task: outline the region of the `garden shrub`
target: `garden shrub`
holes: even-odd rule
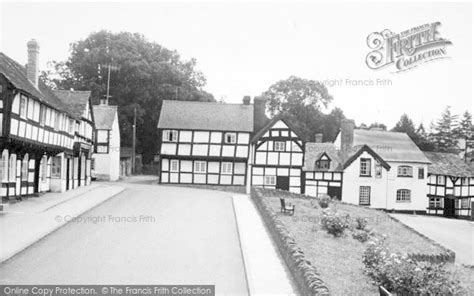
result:
[[[368,231],[364,230],[357,229],[353,231],[352,236],[355,239],[361,242],[365,242],[369,240],[370,236],[370,233]]]
[[[336,237],[339,237],[343,235],[345,230],[349,227],[348,218],[348,216],[344,217],[342,217],[335,212],[330,210],[325,210],[324,212],[323,210],[323,215],[321,220],[322,228],[326,230],[329,234],[331,234]]]
[[[327,195],[325,195],[321,197],[318,202],[320,207],[324,209],[324,208],[328,208],[330,204],[331,198]]]
[[[461,289],[458,281],[452,280],[449,272],[445,269],[443,264],[439,264],[427,262],[418,262],[398,253],[391,253],[386,246],[384,240],[374,239],[369,244],[363,255],[363,262],[367,273],[377,285],[382,286],[391,292],[401,295],[456,295]]]
[[[355,229],[360,230],[365,230],[368,223],[367,219],[366,219],[362,217],[356,217],[355,222]]]

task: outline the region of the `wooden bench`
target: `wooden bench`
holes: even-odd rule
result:
[[[281,208],[281,212],[285,214],[293,215],[294,214],[295,206],[290,203],[286,204],[286,203],[284,198],[280,198]]]

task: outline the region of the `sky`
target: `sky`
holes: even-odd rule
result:
[[[399,3],[358,2],[256,2],[145,2],[8,2],[0,1],[0,50],[22,64],[26,63],[26,42],[34,37],[40,44],[41,69],[45,69],[48,61],[68,59],[70,43],[87,38],[90,33],[105,29],[114,32],[126,31],[143,33],[149,40],[178,51],[184,59],[196,58],[198,70],[202,71],[208,80],[204,90],[229,103],[241,103],[243,95],[258,96],[276,82],[293,76],[322,81],[327,85],[334,99],[327,112],[336,107],[342,108],[347,118],[354,118],[357,124],[379,122],[392,128],[404,112],[417,124],[422,122],[427,126],[438,119],[446,106],[450,105],[453,112],[459,114],[473,108],[472,70],[472,3],[423,2]],[[366,56],[371,51],[366,41],[369,34],[387,29],[397,33],[428,23],[440,22],[439,35],[453,43],[445,48],[449,58],[423,64],[409,71],[394,73],[393,69],[372,70],[365,63]]]

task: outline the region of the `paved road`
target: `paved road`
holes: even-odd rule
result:
[[[80,217],[81,221],[71,222],[11,259],[0,265],[0,283],[7,284],[201,284],[216,284],[216,294],[247,295],[247,287],[243,262],[232,204],[231,196],[221,192],[159,186],[150,180],[142,177],[129,180],[125,185],[127,190]],[[138,221],[118,222],[117,219],[133,219],[134,216]]]
[[[396,218],[444,246],[450,249],[456,253],[456,262],[464,264],[474,265],[474,223],[465,220],[451,219],[442,217],[424,216],[419,215],[417,216],[402,214],[391,214]]]

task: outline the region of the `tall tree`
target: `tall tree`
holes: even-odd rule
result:
[[[423,151],[434,151],[435,149],[435,145],[431,140],[430,142],[430,137],[428,133],[426,131],[423,124],[421,122],[416,131],[416,135],[415,142],[419,148]]]
[[[412,139],[416,138],[416,135],[415,126],[413,122],[408,116],[407,114],[403,114],[400,119],[396,124],[392,131],[397,132],[404,132],[408,134]]]
[[[325,116],[321,111],[322,107],[327,107],[333,98],[329,93],[325,85],[317,81],[304,79],[292,76],[285,80],[281,80],[270,86],[268,90],[261,95],[267,99],[267,108],[269,113],[272,117],[278,114],[285,114],[305,136],[309,140],[313,139],[315,133],[322,132],[324,133],[322,127],[324,122]],[[329,137],[326,133],[324,137]]]
[[[96,104],[106,93],[108,70],[107,64],[117,66],[119,70],[111,73],[110,86],[111,104],[118,105],[122,146],[131,146],[132,140],[132,125],[135,107],[137,111],[137,150],[144,153],[144,162],[149,162],[157,151],[158,141],[156,129],[162,101],[166,99],[177,100],[206,101],[214,101],[213,96],[203,90],[206,80],[203,74],[196,70],[196,60],[192,59],[188,61],[183,61],[177,51],[170,50],[156,43],[148,41],[143,35],[124,32],[118,33],[112,33],[108,31],[100,31],[91,34],[85,39],[72,43],[70,56],[67,61],[53,62],[55,73],[49,73],[51,77],[59,76],[59,79],[51,79],[59,88],[82,90],[91,90],[93,99]]]
[[[447,106],[442,114],[440,119],[436,123],[433,128],[433,132],[431,136],[435,144],[436,150],[440,152],[456,152],[460,149],[457,146],[457,142],[458,142],[456,133],[457,127],[457,116],[451,113],[450,106]]]
[[[463,140],[462,141],[463,147],[460,148],[464,150],[463,151],[464,159],[467,160],[467,158],[469,150],[473,148],[474,137],[472,121],[472,115],[467,111],[465,111],[462,116],[456,129],[455,128],[455,133],[459,139]]]

